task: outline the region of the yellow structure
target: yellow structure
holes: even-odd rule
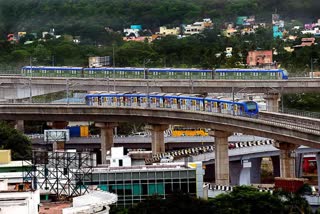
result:
[[[18,37],[20,38],[25,36],[26,34],[26,32],[18,32]]]
[[[176,126],[172,128],[172,135],[173,137],[188,136],[208,136],[208,134],[206,130],[202,128],[187,128],[179,126]]]
[[[89,135],[89,127],[87,126],[80,126],[80,137],[88,137]]]
[[[179,27],[173,28],[170,29],[163,26],[161,28],[160,26],[160,30],[159,34],[162,35],[179,35],[180,32],[180,28]]]
[[[0,164],[6,164],[11,162],[11,150],[0,150]]]

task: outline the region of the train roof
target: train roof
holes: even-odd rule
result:
[[[24,69],[31,69],[38,70],[42,69],[51,70],[58,70],[56,69],[63,70],[80,70],[84,69],[81,67],[77,67],[63,66],[25,66],[21,68]]]
[[[215,69],[215,72],[282,72],[285,70],[281,69],[241,69],[235,68],[232,68],[228,69]]]
[[[127,72],[136,71],[143,71],[144,69],[145,68],[133,67],[101,67],[97,68],[84,68],[84,70],[88,70],[103,71],[107,70],[111,71],[115,70],[116,71],[129,71]]]
[[[212,70],[206,69],[189,68],[149,68],[148,70],[152,72],[152,71],[159,72],[212,72]]]

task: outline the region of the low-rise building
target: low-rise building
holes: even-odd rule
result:
[[[159,30],[159,33],[157,33],[163,36],[172,35],[179,35],[180,33],[180,29],[179,27],[171,28],[166,28],[165,26],[161,26]]]
[[[256,50],[254,51],[250,51],[248,52],[247,61],[247,65],[250,66],[264,66],[269,65],[273,63],[273,55],[272,50]]]
[[[8,188],[8,181],[6,180],[0,180],[0,213],[5,213],[3,214],[10,213],[30,214],[34,214],[39,212],[38,208],[40,203],[40,194],[39,190],[36,191],[26,190],[23,188],[17,190]]]
[[[184,34],[187,35],[199,34],[201,32],[205,29],[208,28],[208,29],[213,27],[213,23],[212,23],[211,19],[207,18],[208,19],[203,19],[203,21],[201,22],[196,22],[190,25],[186,25],[184,28]]]
[[[165,163],[154,165],[136,166],[126,167],[94,168],[92,175],[92,180],[85,181],[85,185],[96,185],[99,189],[117,194],[118,196],[118,200],[117,204],[120,206],[131,206],[136,203],[140,202],[148,197],[156,194],[161,197],[164,198],[176,191],[181,191],[199,197],[203,197],[203,178],[204,172],[201,162],[183,163]]]
[[[295,48],[299,48],[309,46],[311,46],[316,44],[315,41],[316,41],[315,38],[311,37],[313,38],[302,38],[301,40],[301,44],[299,45],[292,46]]]

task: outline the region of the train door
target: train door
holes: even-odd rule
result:
[[[220,103],[221,109],[221,113],[226,114],[228,110],[227,111],[228,108],[227,103],[221,103],[223,102]]]
[[[145,96],[141,97],[140,98],[140,106],[144,108],[148,107],[147,106],[147,97]]]
[[[132,98],[131,96],[132,102],[132,107],[138,107],[139,106],[138,99],[138,98],[135,94]]]
[[[149,96],[150,107],[152,108],[156,108],[156,97],[155,96],[151,96],[150,98]]]
[[[167,97],[164,97],[164,108],[171,108],[171,99]]]
[[[98,106],[99,104],[99,97],[98,96],[94,96],[92,99],[92,105],[94,106]]]
[[[106,102],[105,105],[108,106],[112,106],[112,100],[113,98],[109,96],[104,97],[106,98]]]
[[[132,105],[132,101],[131,98],[133,98],[129,95],[124,95],[123,98],[124,106],[131,106]]]
[[[219,103],[215,101],[213,101],[212,104],[212,108],[211,112],[218,113],[219,111]]]
[[[208,100],[204,100],[204,105],[206,113],[207,112],[212,112],[212,102]]]
[[[100,98],[101,102],[101,106],[106,106],[107,104],[107,97],[103,95],[102,94]]]
[[[156,97],[156,103],[155,104],[156,108],[163,108],[163,96],[159,95]]]
[[[197,110],[197,100],[195,99],[190,99],[190,102],[188,103],[190,103],[188,107],[189,107],[190,110],[195,111]]]
[[[180,100],[177,98],[172,98],[171,101],[171,108],[174,109],[180,109]]]

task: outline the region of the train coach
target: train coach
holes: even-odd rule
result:
[[[21,70],[22,76],[59,77],[70,77],[103,78],[117,78],[140,79],[280,79],[284,80],[288,79],[288,74],[286,70],[280,69],[240,69],[236,68],[226,69],[216,69],[212,70],[208,69],[182,68],[141,68],[133,67],[135,68],[125,67],[121,68],[119,67],[111,68],[113,67],[90,68],[76,67],[64,67],[42,66],[24,66]]]
[[[257,116],[259,111],[257,103],[253,101],[249,100],[239,100],[233,101],[227,98],[217,97],[203,97],[199,95],[185,94],[176,94],[152,93],[148,94],[142,93],[129,93],[107,92],[96,92],[98,93],[87,94],[85,98],[87,105],[94,106],[99,106],[122,107],[128,106],[129,107],[137,107],[146,108],[149,106],[152,108],[162,108],[177,109],[195,111],[201,111],[218,113],[227,114],[232,114],[240,116],[255,117]]]

